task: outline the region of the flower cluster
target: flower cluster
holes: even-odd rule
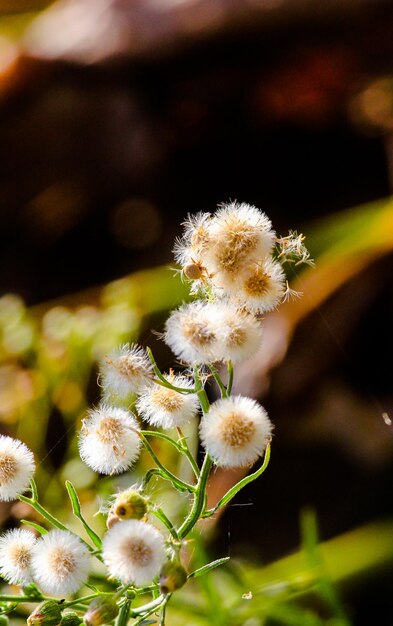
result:
[[[206,508],[206,485],[213,464],[226,468],[248,467],[264,456],[263,465],[248,478],[252,481],[264,471],[268,463],[273,426],[264,408],[255,399],[231,394],[234,366],[257,352],[263,338],[261,315],[277,306],[286,296],[288,290],[282,261],[310,261],[302,237],[294,233],[278,240],[267,216],[256,208],[247,204],[231,203],[222,207],[213,215],[203,213],[187,218],[183,238],[176,243],[175,255],[184,277],[193,282],[192,293],[200,297],[170,313],[163,339],[186,368],[183,372],[161,372],[150,351],[135,344],[127,344],[114,351],[100,364],[99,381],[103,393],[99,406],[89,410],[82,424],[78,439],[80,457],[93,471],[110,476],[125,472],[133,466],[144,447],[158,466],[147,473],[143,482],[111,496],[105,509],[107,531],[99,537],[81,514],[79,500],[72,483],[65,483],[74,513],[82,523],[89,538],[88,542],[69,530],[40,504],[33,476],[35,466],[32,452],[20,441],[0,436],[0,500],[20,499],[35,508],[53,528],[49,530],[32,523],[39,536],[29,530],[14,529],[0,536],[0,575],[11,584],[30,585],[37,589],[37,600],[42,600],[42,593],[63,597],[78,592],[84,583],[88,583],[91,558],[96,557],[105,565],[107,578],[116,584],[116,592],[100,592],[78,599],[78,606],[83,608],[85,626],[99,626],[112,621],[120,611],[119,623],[126,624],[132,615],[143,621],[158,609],[162,611],[160,624],[164,624],[166,604],[172,592],[186,583],[188,576],[181,562],[181,552],[184,541],[201,517],[209,517],[232,499],[248,479],[231,488],[212,510]],[[185,518],[178,523],[171,521],[146,491],[152,476],[163,478],[181,493],[191,494],[193,501]],[[189,463],[195,479],[191,484],[169,471],[159,459],[148,439],[155,436],[169,441]],[[49,601],[38,606],[28,619],[29,626],[49,624],[80,624],[79,614],[62,613],[69,603]],[[199,438],[206,455],[200,467],[190,449],[181,428],[199,418]],[[148,591],[153,591],[153,601],[132,611],[132,598]],[[221,397],[211,404],[204,388],[208,379],[214,380]],[[221,364],[227,367],[227,382],[221,379]],[[165,533],[151,520],[154,516],[165,528]],[[142,419],[154,430],[142,430]],[[23,495],[30,485],[31,498]],[[202,568],[206,572],[214,563]]]

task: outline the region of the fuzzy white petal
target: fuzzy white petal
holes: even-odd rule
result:
[[[199,407],[199,402],[196,394],[183,394],[157,384],[153,383],[142,392],[137,402],[137,409],[140,415],[152,425],[167,429],[175,427],[180,427],[192,420],[197,415]],[[190,380],[183,376],[168,375],[167,379],[174,386],[185,389],[192,389],[193,384]]]
[[[37,541],[32,551],[32,569],[34,580],[44,593],[60,596],[66,596],[78,591],[87,578],[89,566],[89,552],[80,539],[70,532],[56,529],[49,532]]]
[[[273,427],[264,408],[253,399],[241,396],[234,396],[219,400],[212,404],[209,411],[201,420],[200,431],[201,440],[206,450],[217,465],[225,467],[238,467],[250,465],[256,461],[264,452]]]
[[[0,575],[11,584],[17,584],[22,585],[27,584],[33,581],[32,575],[30,570],[32,549],[36,541],[36,537],[32,532],[22,529],[13,529],[0,536]]]
[[[29,482],[34,473],[35,467],[34,458],[32,453],[25,444],[18,440],[7,436],[0,435],[0,501],[9,501],[15,499],[19,494],[23,494],[29,486]]]
[[[136,393],[150,380],[152,373],[152,369],[145,350],[135,344],[130,345],[126,344],[118,349],[111,352],[105,360],[100,364],[100,382],[104,390],[104,396],[109,397],[113,395],[125,400],[131,393]]]
[[[182,305],[180,308],[172,312],[166,323],[164,339],[167,344],[178,358],[188,364],[206,364],[214,361],[214,353],[217,341],[215,324],[210,311],[210,305],[200,301],[194,301],[194,302]]]
[[[264,313],[272,310],[278,306],[282,301],[285,295],[286,289],[286,279],[284,271],[280,263],[269,260],[261,264],[254,264],[245,272],[240,275],[236,287],[228,287],[227,292],[231,298],[251,311],[258,313]]]
[[[126,520],[117,524],[106,533],[103,540],[103,558],[111,576],[120,579],[122,583],[140,586],[148,584],[158,575],[166,557],[163,537],[159,531],[149,524],[138,520]]]
[[[115,474],[123,472],[131,467],[138,457],[141,445],[140,439],[138,435],[140,428],[138,423],[132,414],[128,411],[103,404],[97,409],[93,409],[88,412],[88,418],[84,420],[79,439],[79,452],[83,461],[95,471],[104,474]]]

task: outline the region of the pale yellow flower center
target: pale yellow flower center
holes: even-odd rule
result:
[[[229,348],[233,348],[240,347],[244,344],[247,336],[247,334],[244,328],[233,326],[230,330],[228,334],[226,343]]]
[[[128,356],[121,356],[110,363],[118,370],[118,372],[122,375],[128,378],[134,377],[140,373],[140,368],[134,360]]]
[[[206,327],[203,323],[196,321],[190,318],[188,318],[183,325],[183,333],[186,339],[187,339],[195,345],[198,346],[206,346],[210,344],[215,340],[215,336],[213,332]]]
[[[13,565],[22,569],[26,569],[29,565],[30,561],[30,551],[26,546],[22,545],[15,545],[10,548],[9,553],[9,558]]]
[[[127,542],[125,547],[125,551],[127,555],[131,562],[139,566],[143,567],[148,565],[152,558],[153,554],[152,549],[141,539],[132,539]]]
[[[263,296],[267,294],[269,290],[269,283],[270,277],[261,267],[257,267],[249,278],[246,279],[243,286],[246,293],[251,296],[258,297]]]
[[[124,433],[124,429],[122,424],[115,418],[109,416],[102,419],[99,424],[97,428],[96,433],[99,438],[104,443],[109,443],[117,440]]]
[[[244,415],[236,413],[228,414],[221,425],[221,435],[224,443],[233,448],[242,448],[250,442],[255,433],[255,425]]]
[[[11,482],[15,478],[17,471],[18,466],[15,457],[11,455],[7,454],[0,455],[0,484],[7,484]]]
[[[52,550],[49,556],[48,561],[49,566],[55,574],[57,576],[60,578],[64,578],[70,574],[75,570],[76,566],[75,559],[72,553],[68,550],[59,547]]]
[[[181,409],[184,401],[182,396],[177,392],[173,390],[165,388],[161,388],[154,390],[151,396],[151,402],[159,408],[171,413],[175,412]]]

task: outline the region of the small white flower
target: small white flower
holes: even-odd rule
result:
[[[215,324],[210,309],[211,305],[201,301],[195,301],[191,303],[182,305],[180,308],[172,312],[166,323],[164,339],[167,344],[178,358],[188,364],[206,364],[214,361],[214,352],[217,340]]]
[[[79,442],[79,452],[83,461],[95,471],[104,474],[118,474],[130,468],[139,455],[141,443],[138,433],[140,427],[133,415],[128,411],[103,404],[97,409],[93,409],[88,412],[88,418],[83,421]]]
[[[240,309],[230,303],[217,301],[211,305],[212,314],[215,317],[216,333],[218,340],[214,356],[216,361],[239,363],[249,358],[259,349],[263,333],[261,323],[250,313]]]
[[[0,536],[0,575],[11,584],[23,585],[29,583],[33,580],[30,569],[31,561],[31,551],[36,541],[36,537],[32,532],[22,529],[13,529]]]
[[[220,208],[212,219],[209,228],[209,241],[201,253],[201,260],[210,275],[215,286],[224,289],[237,283],[238,276],[250,263],[263,261],[271,253],[274,242],[275,234],[271,227],[271,222],[265,214],[255,207],[247,204],[233,202]]]
[[[120,579],[122,583],[140,586],[151,583],[154,577],[158,575],[166,557],[163,537],[159,531],[149,524],[138,520],[125,520],[111,528],[103,538],[103,558],[111,576]]]
[[[206,450],[217,465],[225,467],[240,467],[252,464],[262,455],[265,449],[273,427],[264,408],[251,398],[236,396],[219,400],[212,404],[210,410],[201,420],[200,431],[201,440]]]
[[[70,532],[56,529],[49,532],[37,541],[32,551],[32,570],[34,580],[45,593],[64,596],[77,592],[88,577],[89,561],[89,552],[80,539]]]
[[[189,215],[183,224],[184,230],[183,237],[175,241],[174,255],[177,262],[183,267],[192,262],[196,263],[200,260],[200,256],[203,251],[209,244],[210,239],[209,230],[211,219],[211,214],[199,212],[197,215]]]
[[[100,381],[104,389],[104,396],[108,397],[112,394],[122,399],[126,398],[132,393],[136,393],[152,378],[152,368],[146,353],[144,349],[134,344],[130,345],[126,344],[118,349],[110,353],[106,359],[100,364]]]
[[[23,494],[29,486],[29,482],[34,473],[35,467],[34,458],[32,453],[25,444],[18,440],[7,436],[0,435],[0,501],[9,501],[15,499],[19,494]]]
[[[276,308],[285,297],[286,289],[286,277],[280,263],[269,260],[261,265],[256,263],[246,272],[242,274],[235,289],[229,289],[228,292],[231,298],[255,313],[264,313]]]
[[[160,427],[167,429],[183,425],[190,421],[197,415],[199,406],[198,398],[196,394],[182,394],[169,388],[153,383],[142,392],[137,403],[137,409],[141,416],[148,421],[151,425]],[[170,374],[166,378],[172,385],[180,388],[193,389],[193,383],[185,376]]]

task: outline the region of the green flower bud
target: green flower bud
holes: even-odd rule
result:
[[[9,622],[8,618],[4,615],[0,615],[0,626],[9,626]]]
[[[110,623],[118,614],[119,608],[112,594],[103,594],[93,599],[88,608],[88,609],[83,618],[85,626],[99,626]]]
[[[114,503],[112,510],[113,515],[118,517],[120,519],[135,519],[140,520],[146,515],[147,509],[147,499],[140,495],[138,491],[134,489],[130,489],[118,494]]]
[[[58,602],[54,600],[49,600],[38,605],[31,615],[27,618],[27,622],[28,626],[59,626],[61,619],[61,609]]]
[[[182,587],[186,583],[187,579],[187,573],[185,569],[180,562],[176,561],[167,561],[162,567],[159,580],[160,588],[161,593],[165,594],[169,594]]]
[[[69,613],[63,614],[60,624],[60,626],[79,626],[82,622],[82,620],[76,613],[70,612]]]

